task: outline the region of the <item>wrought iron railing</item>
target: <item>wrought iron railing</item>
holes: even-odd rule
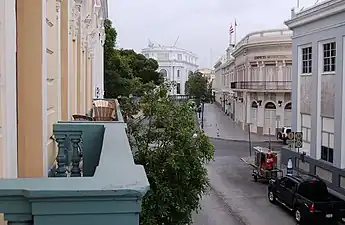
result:
[[[240,81],[238,82],[232,82],[231,84],[231,88],[234,89],[238,89],[257,90],[291,90],[292,86],[292,82],[290,81]]]

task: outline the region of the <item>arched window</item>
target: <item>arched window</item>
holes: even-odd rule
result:
[[[161,73],[162,75],[166,80],[167,78],[167,73],[168,75],[167,70],[163,69],[161,69],[160,71],[160,75]]]
[[[253,101],[251,107],[254,108],[258,108],[258,105],[256,101]]]
[[[274,103],[272,102],[267,102],[265,106],[265,109],[276,109],[276,107]]]
[[[285,105],[285,109],[290,109],[291,111],[292,107],[292,104],[290,103],[292,102],[288,103]]]

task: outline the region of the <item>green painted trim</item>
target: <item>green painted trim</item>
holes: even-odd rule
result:
[[[94,173],[90,172],[89,177],[81,177],[59,178],[55,177],[37,178],[0,179],[0,212],[5,212],[5,217],[12,221],[26,221],[34,216],[35,225],[46,225],[48,221],[59,221],[52,224],[59,224],[59,222],[72,216],[85,215],[83,222],[72,223],[77,224],[90,224],[84,219],[88,216],[98,216],[119,218],[126,214],[126,221],[118,224],[135,224],[127,221],[138,221],[139,213],[141,209],[141,201],[143,197],[149,189],[149,183],[143,166],[139,165],[135,165],[131,150],[125,129],[127,127],[126,123],[118,121],[114,122],[70,121],[61,121],[53,125],[54,132],[64,132],[66,133],[76,131],[84,133],[83,147],[88,151],[84,157],[91,157],[95,159],[88,161],[90,167],[95,167]],[[102,143],[97,148],[97,145],[91,145],[91,141]],[[104,220],[96,222],[99,224],[107,224]],[[105,211],[112,215],[104,215]]]

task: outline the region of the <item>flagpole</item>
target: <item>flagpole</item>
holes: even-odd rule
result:
[[[234,31],[234,46],[236,46],[236,40],[237,36],[236,38],[237,34],[237,23],[235,18]]]
[[[231,47],[232,43],[232,33],[230,29],[229,30],[229,47]]]

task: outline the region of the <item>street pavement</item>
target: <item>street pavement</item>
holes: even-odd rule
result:
[[[286,225],[295,225],[293,217],[284,209],[276,205],[270,204],[267,199],[267,184],[261,183],[254,183],[251,173],[251,168],[240,159],[249,155],[249,150],[247,142],[242,142],[227,140],[211,139],[215,147],[215,159],[207,166],[211,187],[208,194],[201,201],[202,208],[200,212],[193,215],[194,225]],[[257,146],[268,147],[266,142],[253,142],[253,146]],[[272,143],[273,147],[278,148],[281,143]]]
[[[248,133],[243,131],[240,127],[215,104],[204,104],[204,130],[209,137],[229,140],[248,141],[249,137]],[[266,136],[259,136],[251,133],[251,140],[255,142],[258,141],[269,141],[270,138]],[[272,141],[277,141],[275,137],[271,137],[271,142]],[[201,118],[199,122],[201,124]]]

